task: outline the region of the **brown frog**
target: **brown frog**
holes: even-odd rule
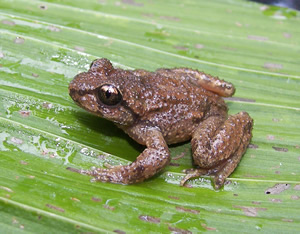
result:
[[[69,85],[69,92],[71,97],[79,106],[96,115],[112,121],[138,143],[146,146],[145,150],[139,155],[135,161],[128,165],[94,169],[85,171],[82,173],[94,176],[95,180],[114,183],[131,184],[143,181],[161,171],[170,161],[170,156],[168,145],[189,140],[191,139],[192,151],[194,162],[198,168],[187,170],[187,174],[181,181],[182,186],[188,179],[202,175],[214,175],[214,184],[217,189],[223,185],[225,180],[236,168],[251,139],[253,122],[248,113],[244,112],[228,116],[227,107],[222,97],[228,97],[234,95],[235,89],[233,85],[217,78],[199,71],[187,68],[159,69],[154,72],[150,72],[143,70],[124,70],[113,67],[109,60],[103,58],[94,61],[91,65],[89,71],[78,74]]]

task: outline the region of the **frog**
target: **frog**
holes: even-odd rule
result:
[[[228,115],[228,107],[223,98],[232,96],[235,92],[234,85],[219,78],[194,69],[182,67],[176,68],[160,68],[153,72],[142,69],[130,70],[115,68],[109,60],[105,58],[93,60],[88,71],[77,74],[69,85],[69,94],[76,104],[90,113],[111,121],[138,143],[146,147],[135,160],[127,165],[119,165],[113,166],[109,165],[99,168],[94,167],[88,170],[82,170],[82,174],[92,176],[95,181],[107,182],[128,185],[142,182],[161,172],[171,161],[169,145],[190,141],[194,168],[185,170],[184,175],[180,182],[180,186],[185,186],[187,181],[202,176],[211,176],[214,188],[218,190],[223,186],[228,176],[235,170],[248,147],[252,138],[253,120],[248,113],[243,111],[233,115]]]

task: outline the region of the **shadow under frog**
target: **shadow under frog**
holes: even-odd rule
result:
[[[170,155],[168,144],[174,144],[191,140],[193,160],[197,168],[186,171],[187,175],[181,181],[181,185],[191,178],[198,177],[202,175],[212,175],[216,190],[224,184],[225,180],[236,168],[248,146],[252,137],[253,121],[246,111],[228,116],[228,109],[222,97],[231,97],[235,91],[234,86],[230,83],[196,70],[185,68],[159,69],[154,72],[142,70],[124,70],[113,67],[109,60],[102,58],[94,61],[91,65],[89,71],[78,74],[69,85],[69,93],[73,100],[82,108],[98,116],[111,121],[138,143],[147,147],[130,165],[98,168],[82,172],[92,176],[98,181],[115,183],[130,184],[141,182],[155,175],[170,163]]]
[[[96,132],[98,132],[105,136],[110,137],[117,138],[123,141],[126,141],[133,150],[130,150],[131,154],[126,153],[129,150],[122,148],[121,150],[117,147],[111,147],[111,145],[110,144],[107,150],[104,146],[99,149],[114,155],[120,155],[120,153],[123,153],[121,158],[131,161],[135,160],[136,156],[132,153],[132,151],[141,152],[144,148],[144,147],[136,142],[132,139],[127,137],[129,135],[127,135],[120,129],[115,126],[111,121],[92,115],[88,113],[78,112],[74,113],[74,114],[78,120],[80,122],[85,126],[90,129],[91,129]],[[96,145],[100,142],[96,139],[94,139],[93,142],[88,142]]]

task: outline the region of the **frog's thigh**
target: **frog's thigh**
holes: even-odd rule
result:
[[[234,85],[230,83],[223,80],[221,80],[217,77],[215,77],[200,71],[186,68],[176,68],[172,69],[161,69],[156,71],[164,75],[168,75],[168,73],[178,74],[176,75],[182,74],[179,77],[189,76],[194,78],[200,86],[201,86],[207,90],[211,91],[218,94],[219,95],[225,97],[229,97],[233,95],[235,91]]]
[[[143,134],[141,137],[145,143],[147,147],[137,158],[134,162],[128,165],[124,166],[117,166],[110,169],[97,169],[85,174],[91,175],[95,177],[95,180],[107,182],[116,183],[130,184],[140,182],[146,179],[151,177],[157,173],[162,169],[168,164],[170,160],[170,156],[168,147],[160,131],[154,128],[147,129],[143,128],[142,132],[136,134]]]
[[[191,141],[194,161],[200,168],[213,169],[215,176],[215,186],[220,187],[224,182],[227,177],[231,174],[238,164],[251,139],[251,133],[253,122],[252,120],[246,112],[242,112],[231,116],[225,121],[219,117],[211,117],[201,123],[195,132]]]

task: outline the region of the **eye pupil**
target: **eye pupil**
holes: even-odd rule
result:
[[[111,95],[110,91],[106,91],[106,98],[109,99],[110,98],[112,94]]]
[[[98,95],[100,101],[104,104],[111,106],[115,105],[121,102],[122,98],[122,95],[118,88],[110,84],[105,84],[100,87]]]

